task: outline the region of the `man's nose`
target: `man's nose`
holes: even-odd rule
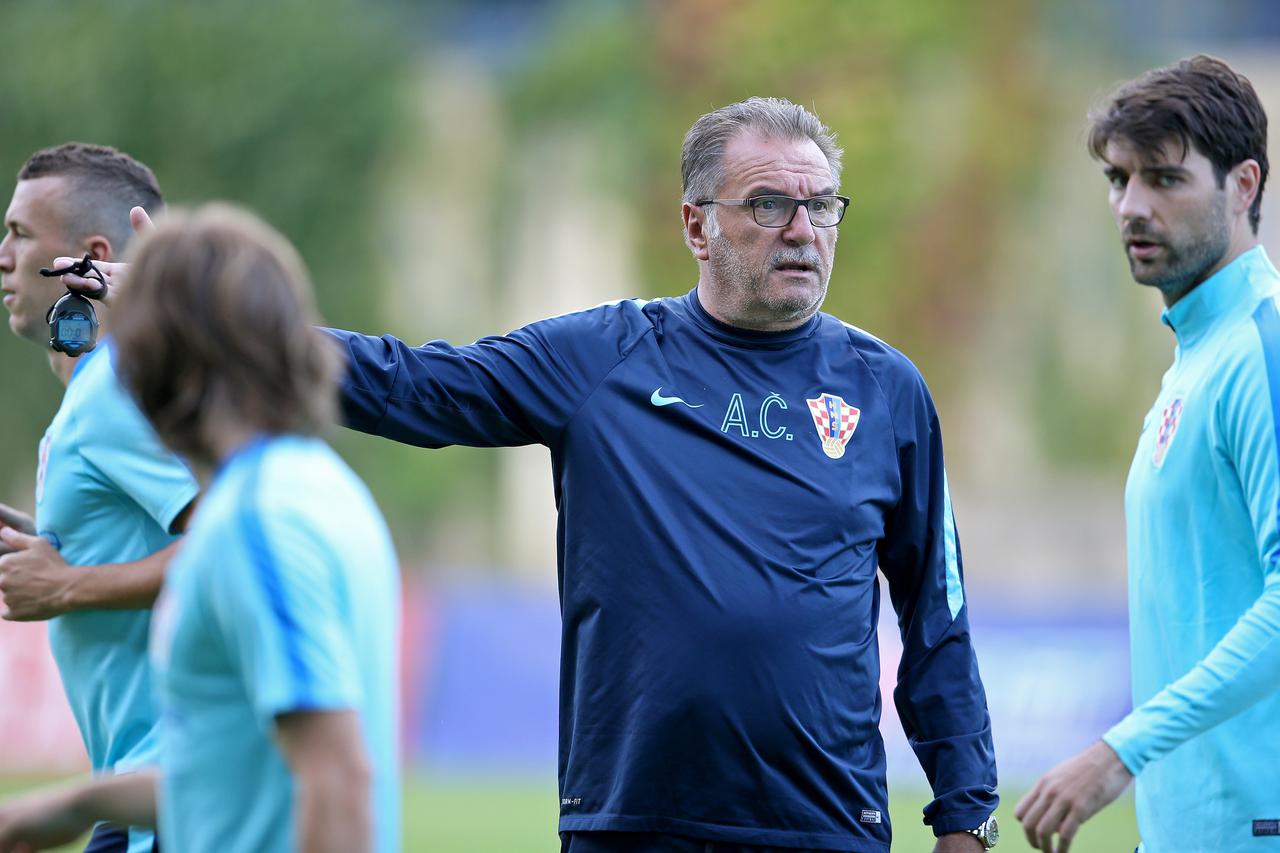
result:
[[[783,230],[782,237],[789,245],[803,246],[814,242],[816,238],[816,231],[810,219],[808,208],[803,205],[798,205],[792,220]]]
[[[0,242],[0,273],[10,273],[14,272],[15,266],[15,256],[13,250],[11,236],[7,233]]]
[[[1129,180],[1118,193],[1114,207],[1116,215],[1122,224],[1132,220],[1151,218],[1152,210],[1150,190],[1137,180]]]

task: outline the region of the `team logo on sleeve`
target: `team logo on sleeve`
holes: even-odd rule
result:
[[[829,458],[838,459],[844,455],[846,447],[858,424],[860,416],[860,410],[847,404],[841,397],[824,392],[817,399],[807,399],[824,452]]]
[[[1155,468],[1161,468],[1177,431],[1183,410],[1182,398],[1176,398],[1164,409],[1156,438],[1155,448],[1152,460]]]
[[[38,463],[35,494],[37,503],[41,503],[43,496],[45,479],[51,440],[50,436],[46,434],[42,439],[39,445],[38,454]]]

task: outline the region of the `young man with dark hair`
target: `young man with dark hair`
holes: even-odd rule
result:
[[[195,853],[298,850],[304,853],[394,853],[400,849],[399,784],[396,737],[398,573],[391,537],[367,489],[317,435],[334,417],[339,359],[332,341],[314,327],[315,313],[303,265],[288,242],[253,216],[215,204],[189,215],[171,215],[140,243],[116,332],[121,377],[167,446],[190,458],[209,485],[192,529],[169,571],[153,624],[152,657],[162,714],[160,772],[114,777],[36,795],[0,810],[0,849],[55,846],[97,818],[159,826],[164,849]]]
[[[199,489],[189,469],[161,444],[118,381],[110,352],[111,310],[103,303],[98,310],[104,341],[79,359],[48,349],[49,365],[66,387],[62,404],[39,445],[35,519],[0,504],[0,588],[7,620],[51,619],[48,637],[95,775],[131,772],[156,762],[155,722],[146,652],[151,606],[160,587],[165,566]],[[45,314],[64,291],[62,282],[38,274],[58,256],[84,256],[106,263],[118,258],[131,235],[131,208],[158,209],[162,199],[152,172],[115,148],[71,143],[36,153],[22,168],[5,219],[5,234],[0,246],[0,289],[12,332],[47,349],[50,336]],[[139,853],[153,849],[151,831],[104,825],[96,830],[88,848],[95,853]]]
[[[1280,311],[1280,277],[1258,240],[1259,204],[1267,177],[1266,116],[1249,81],[1220,60],[1198,55],[1123,84],[1093,117],[1088,144],[1110,183],[1110,201],[1135,281],[1159,289],[1166,307],[1161,318],[1177,337],[1177,354],[1143,427],[1125,492],[1134,710],[1095,745],[1047,773],[1016,808],[1029,840],[1042,851],[1067,850],[1079,825],[1118,796],[1136,775],[1138,819],[1145,853],[1272,851],[1280,837],[1280,528]]]

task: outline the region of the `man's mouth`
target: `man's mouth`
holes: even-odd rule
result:
[[[816,265],[801,261],[789,261],[776,264],[773,269],[786,273],[816,273]]]
[[[1126,248],[1131,257],[1144,260],[1154,257],[1164,246],[1160,243],[1155,241],[1138,238],[1131,238],[1126,241]]]

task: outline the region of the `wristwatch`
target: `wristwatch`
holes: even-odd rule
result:
[[[999,830],[997,820],[993,814],[980,824],[977,828],[966,830],[967,833],[972,835],[980,841],[983,845],[985,850],[989,850],[995,847],[999,839]]]

